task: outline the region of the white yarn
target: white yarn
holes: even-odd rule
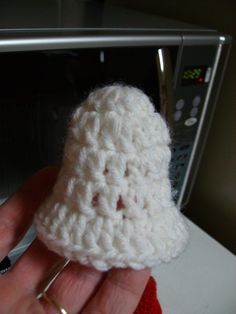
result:
[[[171,197],[171,188],[168,170],[171,155],[169,147],[170,141],[168,129],[164,121],[154,108],[147,96],[137,88],[118,85],[114,85],[99,89],[91,93],[88,98],[74,113],[69,129],[65,146],[63,164],[52,194],[41,207],[34,218],[39,238],[46,244],[48,248],[69,259],[87,265],[91,265],[100,270],[107,270],[113,267],[128,267],[139,269],[152,266],[160,262],[168,262],[181,253],[187,241],[188,233],[184,220]]]

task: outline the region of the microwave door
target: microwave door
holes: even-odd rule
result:
[[[163,48],[153,46],[151,47],[117,47],[76,49],[5,53],[1,55],[0,62],[3,75],[0,79],[1,86],[5,86],[2,90],[0,111],[6,113],[1,115],[1,139],[5,145],[5,154],[0,156],[1,165],[0,171],[4,179],[0,184],[0,199],[5,199],[22,184],[25,179],[40,168],[49,164],[61,164],[65,135],[71,113],[92,89],[110,84],[120,83],[135,86],[141,89],[148,95],[155,106],[156,111],[162,113],[171,124],[171,102],[173,90],[172,83],[171,59],[172,63],[176,63],[178,47],[169,47],[169,52]],[[34,231],[32,227],[26,236],[18,246],[9,255],[12,265],[34,239]],[[157,60],[159,56],[159,73],[157,69]]]

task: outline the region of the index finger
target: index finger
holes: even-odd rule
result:
[[[9,252],[21,239],[24,235],[31,224],[33,219],[34,213],[41,203],[50,192],[53,185],[56,179],[58,172],[58,168],[50,166],[42,169],[35,174],[17,191],[2,205],[0,207],[0,260],[2,260]]]

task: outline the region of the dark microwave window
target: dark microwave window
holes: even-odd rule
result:
[[[117,49],[111,49],[104,52],[107,54],[106,61],[107,62],[106,69],[106,81],[109,83],[119,82],[130,85],[135,86],[141,89],[149,96],[156,106],[159,112],[159,101],[158,80],[157,76],[156,55],[156,49],[141,49],[133,48],[125,49],[119,48]]]
[[[0,65],[1,71],[0,82],[1,86],[0,97],[0,141],[1,145],[0,164],[0,200],[8,195],[13,191],[30,175],[38,169],[49,164],[60,164],[61,162],[66,131],[71,114],[76,106],[85,98],[92,89],[114,83],[128,84],[141,88],[152,100],[159,112],[159,87],[157,74],[156,59],[157,47],[142,47],[120,48],[88,49],[8,53],[0,53]],[[176,60],[176,47],[171,50],[173,60]]]

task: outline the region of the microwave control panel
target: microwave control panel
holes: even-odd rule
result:
[[[213,45],[211,46],[187,46],[183,48],[181,60],[182,60],[178,70],[178,74],[176,82],[174,107],[173,110],[173,134],[171,170],[171,177],[174,197],[176,201],[178,201],[184,181],[188,173],[188,167],[191,167],[191,155],[195,153],[196,143],[198,140],[200,130],[204,132],[202,123],[206,108],[209,104],[207,103],[206,98],[212,74],[217,47]]]

